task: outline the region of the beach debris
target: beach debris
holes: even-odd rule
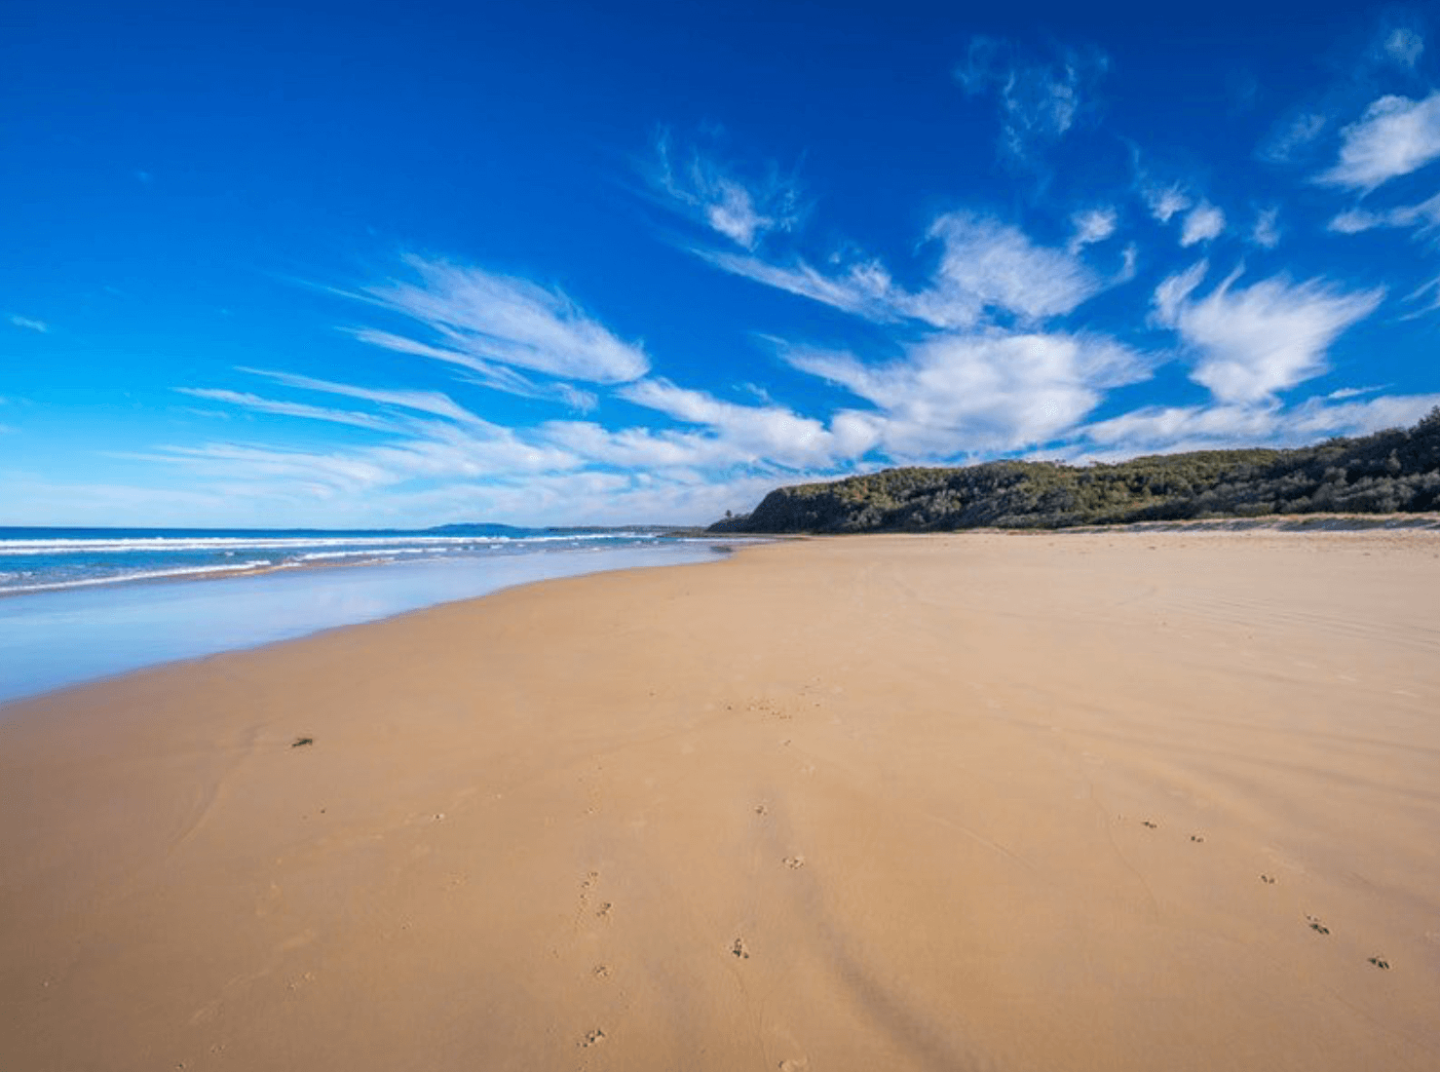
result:
[[[1369,963],[1382,970],[1390,970],[1390,965],[1388,960],[1377,956],[1373,956],[1367,959]]]
[[[292,742],[291,747],[295,748],[313,745],[315,740],[311,737],[304,736],[298,737]]]

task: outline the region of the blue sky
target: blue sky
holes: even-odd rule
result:
[[[885,4],[267,4],[108,5],[9,0],[0,26],[0,524],[424,526],[455,521],[534,523],[707,522],[784,484],[903,464],[968,463],[1002,456],[1096,461],[1203,447],[1298,444],[1413,422],[1440,402],[1440,30],[1419,6],[1221,4],[1184,12],[1167,6]]]

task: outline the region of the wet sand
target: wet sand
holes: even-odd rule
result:
[[[0,1068],[33,1070],[762,1069],[1437,1069],[1440,1052],[1440,535],[1154,533],[866,538],[749,548],[726,562],[553,581],[258,650],[214,656],[0,709]]]

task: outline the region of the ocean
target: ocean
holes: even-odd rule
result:
[[[160,663],[260,645],[480,595],[517,584],[607,570],[707,561],[745,540],[669,537],[650,529],[527,529],[487,525],[455,526],[418,532],[148,529],[0,528],[0,703]]]

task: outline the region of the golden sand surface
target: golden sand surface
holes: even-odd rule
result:
[[[11,1070],[779,1070],[1433,1070],[1440,1067],[1440,538],[1433,534],[1120,534],[879,537],[789,542],[746,550],[723,562],[549,582],[289,643],[153,670],[0,709],[0,1069]]]

